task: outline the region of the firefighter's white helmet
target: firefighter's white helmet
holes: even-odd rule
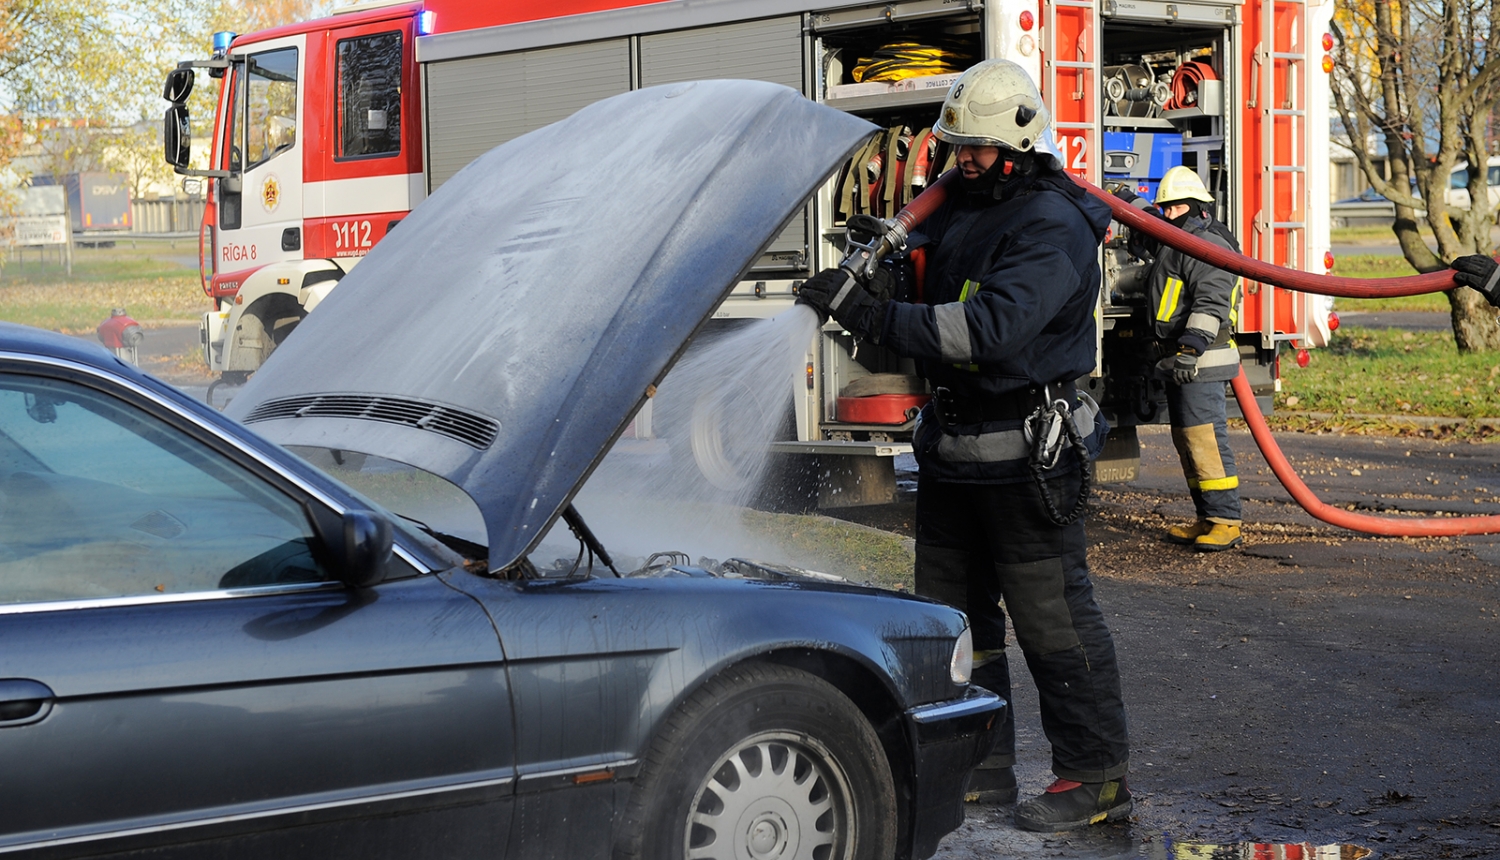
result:
[[[1178,165],[1168,170],[1164,175],[1156,193],[1154,203],[1159,208],[1175,203],[1190,199],[1212,204],[1213,198],[1209,193],[1196,172],[1185,166]]]
[[[1037,86],[1023,67],[1009,60],[993,59],[983,61],[970,68],[954,83],[945,100],[933,132],[939,139],[953,145],[994,146],[1020,152],[1034,151],[1050,157],[1054,169],[1062,169],[1062,157],[1050,133],[1051,113],[1043,102]]]

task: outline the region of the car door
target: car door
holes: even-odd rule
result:
[[[132,383],[113,383],[84,368],[31,365],[0,357],[0,811],[0,850],[50,847],[49,855],[115,853],[156,847],[153,857],[218,856],[503,856],[509,824],[514,755],[508,687],[498,638],[484,611],[400,546],[386,582],[356,590],[332,581],[319,556],[304,505],[340,506],[328,493],[271,464],[227,432]]]

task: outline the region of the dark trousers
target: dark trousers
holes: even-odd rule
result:
[[[941,482],[919,475],[916,515],[916,592],[963,609],[969,615],[977,658],[994,651],[996,659],[974,670],[974,682],[1010,699],[1010,677],[1004,653],[1007,612],[1039,693],[1042,727],[1053,749],[1053,771],[1058,777],[1081,782],[1099,782],[1123,776],[1128,764],[1127,727],[1114,646],[1088,576],[1083,522],[1058,527],[1048,519],[1033,482],[992,485]],[[990,765],[1013,764],[1015,751],[1013,715],[1009,707]],[[1077,495],[1078,475],[1056,477],[1050,487],[1055,496],[1069,500]]]
[[[1167,383],[1166,389],[1173,441],[1178,453],[1198,519],[1231,525],[1240,525],[1242,517],[1236,465],[1227,437],[1226,402],[1224,382],[1191,382],[1184,384]]]

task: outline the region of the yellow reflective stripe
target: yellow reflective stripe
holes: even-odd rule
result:
[[[1228,476],[1228,477],[1212,479],[1206,479],[1199,481],[1197,489],[1204,490],[1223,490],[1234,489],[1238,487],[1239,483],[1237,476]]]
[[[958,302],[965,302],[971,297],[979,291],[979,282],[972,280],[966,280],[963,284]],[[979,366],[976,364],[953,364],[952,366],[957,369],[975,372],[979,371]]]
[[[1165,287],[1156,316],[1157,321],[1166,322],[1171,320],[1177,309],[1183,285],[1183,281],[1177,278],[1168,278],[1165,283]]]
[[[1232,332],[1237,329],[1238,312],[1241,295],[1242,279],[1237,278],[1230,297],[1229,318],[1228,323]]]

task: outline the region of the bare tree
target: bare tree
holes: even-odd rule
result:
[[[1420,272],[1438,271],[1458,255],[1490,252],[1496,208],[1490,200],[1486,166],[1489,158],[1488,122],[1500,98],[1500,0],[1338,0],[1335,31],[1340,43],[1336,52],[1333,95],[1354,155],[1371,186],[1396,205],[1393,231],[1407,260]],[[1460,351],[1500,351],[1500,323],[1495,310],[1475,291],[1461,286],[1448,293],[1455,339]],[[1468,208],[1453,207],[1448,201],[1451,173],[1460,163],[1467,164]],[[1372,138],[1380,139],[1386,148],[1389,179],[1365,147]],[[1430,248],[1419,231],[1419,218],[1430,228],[1438,248]]]

